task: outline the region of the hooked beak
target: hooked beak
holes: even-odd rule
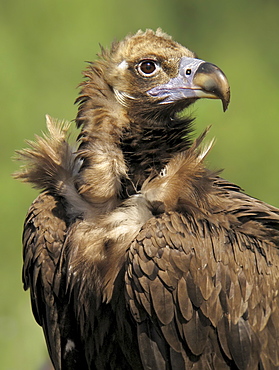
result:
[[[148,91],[148,94],[161,100],[159,104],[167,104],[188,99],[192,101],[201,98],[220,99],[223,104],[223,111],[227,109],[230,99],[230,88],[225,74],[215,65],[199,59],[184,57],[182,57],[180,63],[178,76],[172,79],[166,83],[155,87]]]

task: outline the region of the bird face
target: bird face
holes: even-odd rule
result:
[[[229,88],[227,80],[223,72],[215,65],[196,58],[182,57],[179,63],[178,74],[176,77],[170,79],[167,83],[159,85],[151,89],[147,93],[151,96],[161,100],[159,104],[171,104],[179,101],[203,98],[222,99],[224,112],[226,110],[229,102]]]
[[[230,91],[228,82],[223,72],[215,65],[196,58],[194,53],[174,41],[160,30],[154,32],[148,29],[145,33],[139,32],[134,36],[126,38],[111,50],[110,60],[113,60],[114,66],[107,75],[107,82],[111,86],[118,101],[132,116],[134,111],[147,115],[157,114],[161,111],[179,111],[201,98],[221,99],[225,111],[230,101]]]

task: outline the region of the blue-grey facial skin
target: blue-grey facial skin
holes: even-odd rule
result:
[[[172,103],[179,100],[188,99],[209,98],[222,100],[224,110],[226,110],[229,100],[229,86],[225,75],[217,66],[199,59],[186,57],[182,57],[180,62],[178,75],[170,80],[165,84],[157,86],[148,91],[148,95],[161,99],[160,104],[165,104]]]

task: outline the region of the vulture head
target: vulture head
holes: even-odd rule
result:
[[[113,44],[111,49],[102,51],[101,59],[90,66],[85,74],[88,78],[81,95],[77,101],[82,102],[78,122],[82,122],[84,110],[85,95],[88,91],[89,86],[94,87],[97,76],[104,78],[105,90],[109,89],[115,103],[124,116],[128,116],[130,120],[151,121],[155,126],[169,118],[173,118],[175,114],[201,98],[222,99],[224,112],[226,110],[230,99],[230,89],[225,75],[218,67],[213,64],[198,59],[194,53],[182,46],[160,30],[154,31],[149,30],[145,32],[139,31],[135,35],[126,37],[123,41]],[[91,96],[93,109],[96,97]]]
[[[140,188],[145,179],[150,175],[151,169],[159,172],[172,156],[173,153],[184,151],[190,147],[191,118],[182,118],[177,114],[200,98],[221,99],[224,111],[228,108],[230,97],[230,89],[225,75],[217,66],[197,58],[195,54],[175,41],[159,29],[155,32],[151,30],[139,31],[133,36],[128,36],[122,41],[114,43],[110,50],[103,49],[99,60],[90,64],[84,74],[86,79],[81,85],[81,92],[77,100],[79,104],[79,110],[76,121],[78,126],[82,126],[81,138],[82,142],[81,148],[85,149],[87,145],[101,135],[108,134],[107,139],[119,144],[128,168],[129,179],[133,181],[134,187]]]

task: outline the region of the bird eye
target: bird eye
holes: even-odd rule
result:
[[[139,73],[144,76],[148,76],[148,77],[153,75],[156,73],[158,66],[158,65],[155,61],[149,60],[144,60],[139,63],[138,68]]]

